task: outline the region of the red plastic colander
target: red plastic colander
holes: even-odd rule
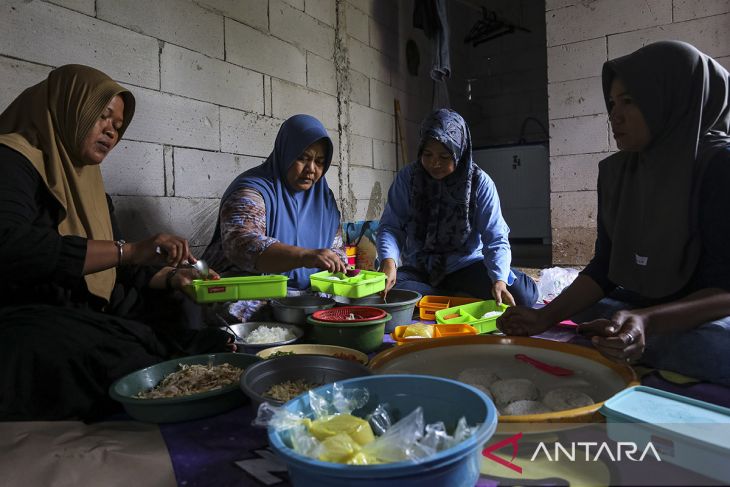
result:
[[[315,311],[312,315],[313,319],[324,322],[334,322],[338,323],[349,322],[363,322],[372,321],[384,318],[387,312],[378,308],[363,306],[344,306],[323,310]]]

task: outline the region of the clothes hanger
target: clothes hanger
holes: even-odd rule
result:
[[[480,44],[508,34],[514,33],[518,30],[526,32],[531,32],[530,30],[498,18],[497,13],[482,7],[482,18],[476,22],[467,35],[464,40],[465,44],[471,42],[474,48]]]

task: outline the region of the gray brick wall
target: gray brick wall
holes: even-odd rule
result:
[[[588,2],[575,0],[546,0],[547,73],[548,79],[551,162],[551,221],[553,245],[553,262],[557,264],[579,265],[587,263],[592,254],[595,237],[596,183],[599,161],[617,150],[608,125],[600,82],[601,67],[606,60],[632,52],[644,45],[658,40],[673,39],[689,42],[727,66],[730,58],[730,0],[650,0],[639,2],[631,0],[596,0]]]
[[[327,177],[346,220],[379,217],[396,170],[397,151],[392,98],[399,97],[408,138],[409,159],[414,156],[416,142],[413,127],[427,111],[430,99],[429,82],[405,74],[404,44],[408,36],[417,38],[423,52],[427,52],[426,40],[410,26],[413,0],[164,0],[35,0],[0,2],[0,111],[25,88],[43,79],[54,66],[77,62],[99,68],[134,92],[138,109],[123,141],[101,165],[107,189],[113,196],[122,225],[129,239],[142,238],[163,230],[187,236],[198,250],[209,241],[222,192],[237,174],[262,162],[271,152],[278,128],[286,117],[296,113],[310,113],[323,121],[335,143],[334,163]]]

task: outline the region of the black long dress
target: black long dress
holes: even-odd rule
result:
[[[57,230],[60,207],[43,183],[39,174],[25,157],[5,146],[0,146],[0,333],[0,420],[98,419],[120,408],[108,397],[107,389],[114,380],[132,371],[176,356],[224,349],[229,335],[217,330],[192,331],[179,326],[182,318],[169,293],[150,289],[145,286],[157,269],[145,267],[118,267],[117,281],[108,305],[88,291],[82,273],[88,240],[74,236],[60,236]],[[115,238],[121,238],[109,200]]]

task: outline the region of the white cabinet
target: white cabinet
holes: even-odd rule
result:
[[[505,146],[477,149],[473,151],[474,162],[486,172],[494,182],[498,191],[503,215],[511,230],[509,239],[541,239],[544,244],[550,243],[550,223],[549,162],[548,147],[543,144],[521,144],[523,145]]]

